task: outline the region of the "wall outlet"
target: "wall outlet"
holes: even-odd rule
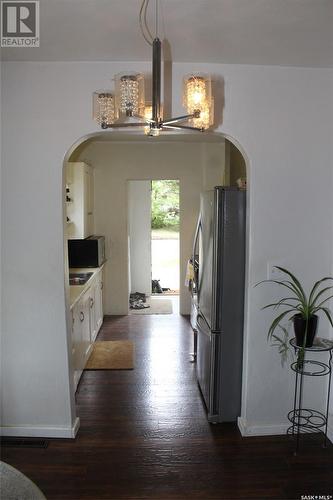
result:
[[[276,266],[284,267],[286,266],[282,263],[278,262],[270,263],[270,261],[267,265],[267,279],[272,280],[276,280],[281,281],[285,279],[286,279],[286,275],[276,268]]]

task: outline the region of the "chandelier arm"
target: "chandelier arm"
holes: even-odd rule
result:
[[[167,125],[163,123],[162,126],[162,128],[166,128],[178,130],[190,130],[200,132],[204,132],[205,130],[202,126],[202,128],[188,126],[182,125],[171,125],[173,124]]]
[[[102,123],[101,126],[102,129],[115,128],[134,127],[143,127],[147,126],[147,123],[145,122],[138,122],[134,123],[114,123],[112,124]]]
[[[198,117],[197,113],[193,113],[193,114],[184,115],[177,117],[168,119],[162,122],[162,125],[167,125],[179,122],[184,121],[191,118],[196,118]]]

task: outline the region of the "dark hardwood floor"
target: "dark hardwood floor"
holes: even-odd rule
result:
[[[316,440],[305,441],[298,456],[293,456],[293,444],[288,437],[264,437],[242,438],[235,424],[209,425],[206,419],[205,410],[195,380],[195,366],[189,362],[192,340],[191,330],[187,319],[177,315],[135,315],[126,317],[106,317],[98,340],[132,339],[135,343],[136,355],[135,369],[130,371],[88,371],[84,373],[77,394],[77,410],[82,423],[76,440],[51,440],[47,449],[6,447],[2,448],[2,459],[20,470],[37,483],[48,499],[89,500],[116,499],[253,499],[257,500],[280,499],[301,499],[302,495],[326,495],[325,500],[333,499],[333,446],[323,449]]]

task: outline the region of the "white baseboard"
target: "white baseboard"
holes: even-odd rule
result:
[[[79,417],[76,417],[74,423],[73,427],[72,428],[72,436],[70,437],[75,438],[79,429],[80,425],[80,421]]]
[[[287,431],[291,424],[289,422],[285,423],[277,424],[249,424],[245,418],[239,416],[237,423],[242,436],[244,437],[255,436],[285,435]],[[330,424],[330,417],[327,432],[327,436],[329,440],[333,443],[333,428]]]
[[[28,437],[51,438],[75,438],[78,431],[80,425],[80,421],[78,417],[76,417],[73,427],[63,427],[25,426],[4,426],[0,427],[0,435],[8,437]]]
[[[281,435],[285,434],[290,424],[289,422],[285,423],[277,424],[249,424],[247,420],[242,417],[239,417],[237,423],[238,423],[238,427],[243,437],[250,436],[262,436],[277,435]]]

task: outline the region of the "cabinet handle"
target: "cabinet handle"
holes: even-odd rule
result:
[[[94,304],[94,299],[92,298],[90,298],[90,308],[92,308]]]
[[[85,317],[83,312],[81,310],[80,315],[80,321],[83,322],[84,321],[84,317]]]
[[[103,289],[103,282],[101,282],[100,285],[100,289]]]

